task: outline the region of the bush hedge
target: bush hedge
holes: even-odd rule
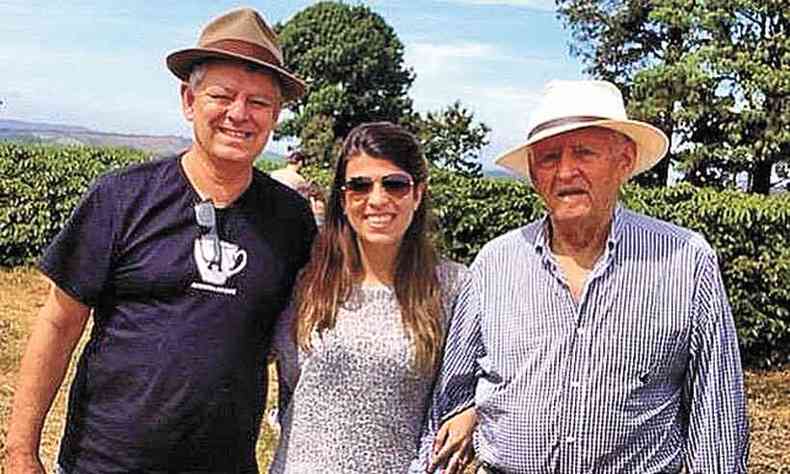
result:
[[[635,186],[626,186],[622,200],[631,209],[693,229],[703,234],[717,251],[736,321],[745,362],[749,365],[761,367],[790,362],[790,194],[769,197],[681,185],[670,188],[646,189]],[[95,177],[108,170],[146,159],[145,153],[126,149],[0,144],[0,265],[9,266],[32,263],[63,224],[80,197]],[[437,240],[446,256],[468,264],[486,241],[543,215],[543,205],[531,188],[522,182],[512,180],[467,178],[442,170],[433,170],[431,180],[431,192],[439,226]],[[325,186],[329,181],[329,174],[324,170],[307,173]],[[256,166],[267,171],[278,166],[260,161]]]
[[[82,195],[96,177],[107,171],[146,159],[146,153],[129,149],[4,143],[0,143],[0,265],[9,266],[28,263],[37,258],[51,239],[63,225]]]

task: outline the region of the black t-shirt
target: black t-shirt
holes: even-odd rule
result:
[[[94,329],[79,362],[70,394],[67,422],[58,462],[69,471],[81,473],[130,472],[257,472],[255,449],[266,392],[265,364],[270,328],[287,301],[297,272],[308,258],[315,225],[307,203],[293,191],[256,170],[251,185],[233,205],[216,211],[222,258],[214,257],[215,248],[197,224],[194,207],[200,199],[184,175],[179,156],[138,165],[98,179],[43,257],[39,267],[62,289],[93,309]]]

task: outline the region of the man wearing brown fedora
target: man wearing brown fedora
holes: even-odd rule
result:
[[[437,385],[436,406],[450,405],[447,397],[462,397],[475,407],[478,420],[474,443],[483,473],[725,473],[746,472],[749,440],[742,372],[734,323],[714,250],[698,233],[627,210],[618,201],[618,192],[629,178],[652,167],[666,152],[669,140],[657,127],[627,118],[619,90],[611,83],[600,81],[552,81],[532,115],[526,143],[500,157],[498,163],[527,178],[547,206],[547,216],[495,239],[482,248],[471,268],[473,276],[466,295],[470,311],[454,316]],[[453,419],[441,429],[453,432]]]
[[[258,473],[255,450],[266,392],[265,365],[269,330],[289,297],[296,274],[307,259],[316,227],[307,204],[296,192],[254,169],[252,164],[266,145],[283,103],[300,97],[305,85],[285,68],[275,33],[257,11],[241,8],[213,20],[202,32],[197,47],[174,52],[166,58],[169,69],[182,81],[180,88],[184,117],[193,124],[194,144],[183,154],[142,164],[98,178],[46,252],[39,265],[52,284],[23,357],[7,438],[5,467],[8,474],[45,472],[38,455],[42,424],[91,313],[94,325],[71,387],[67,419],[56,470],[67,473],[140,472],[175,473],[179,472]]]

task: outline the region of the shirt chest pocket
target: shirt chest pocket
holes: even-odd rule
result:
[[[627,374],[630,381],[638,386],[647,386],[666,383],[680,376],[685,371],[685,359],[684,354],[688,354],[688,333],[686,325],[680,320],[664,314],[648,313],[624,326],[624,331],[619,338],[623,352],[617,359],[621,365],[621,373]]]

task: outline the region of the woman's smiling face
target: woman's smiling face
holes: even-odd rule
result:
[[[368,192],[356,192],[348,186],[344,187],[342,198],[342,206],[347,219],[357,235],[358,241],[363,247],[372,246],[385,246],[399,247],[404,235],[412,222],[415,210],[419,207],[422,197],[422,186],[413,184],[413,179],[407,172],[388,160],[374,157],[361,153],[351,157],[346,164],[345,179],[347,183],[354,180],[372,180],[372,189]],[[391,179],[400,183],[406,180],[412,184],[407,187],[403,186],[389,190],[382,182],[382,178],[394,175]]]

